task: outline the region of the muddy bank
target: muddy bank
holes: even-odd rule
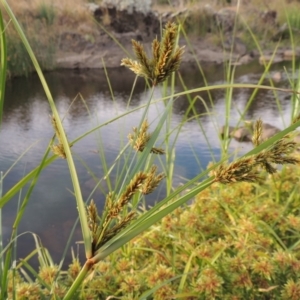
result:
[[[131,39],[137,39],[136,33],[130,34],[114,34],[115,38],[118,40],[122,47],[108,35],[101,36],[97,42],[92,44],[88,41],[84,40],[79,41],[73,40],[76,43],[80,43],[81,50],[71,51],[72,47],[68,47],[68,51],[60,51],[57,53],[56,66],[59,69],[84,69],[103,68],[104,66],[108,68],[114,68],[120,66],[121,59],[128,56],[134,57],[132,50]],[[276,55],[272,57],[273,53],[272,50],[265,50],[262,56],[258,51],[251,51],[247,52],[242,56],[238,53],[233,53],[227,52],[221,47],[215,45],[210,41],[209,37],[205,38],[192,38],[188,41],[192,47],[188,46],[186,40],[180,39],[180,46],[185,45],[185,50],[182,61],[185,65],[194,64],[198,61],[203,64],[208,63],[213,63],[220,64],[231,59],[231,61],[237,64],[246,64],[254,60],[261,62],[268,62],[272,59],[275,64],[285,60],[291,60],[293,56],[299,57],[300,53],[299,48],[294,51],[286,47],[277,50]],[[151,50],[151,42],[144,42],[145,49]],[[69,38],[68,42],[71,43]]]
[[[228,60],[236,64],[246,64],[255,60],[262,62],[268,62],[271,58],[275,63],[291,59],[300,55],[300,49],[292,51],[281,42],[285,38],[285,45],[292,45],[289,41],[289,31],[278,18],[279,9],[269,8],[265,12],[263,7],[258,8],[251,4],[243,4],[239,10],[233,3],[220,5],[207,4],[195,1],[182,1],[190,4],[184,7],[165,5],[148,6],[141,5],[139,0],[126,1],[135,3],[134,9],[124,9],[125,1],[110,0],[103,0],[101,5],[83,0],[79,0],[75,3],[53,0],[53,4],[43,2],[41,7],[38,0],[33,6],[28,2],[14,2],[13,9],[36,55],[42,69],[46,71],[56,69],[91,69],[114,68],[119,67],[122,58],[127,57],[135,58],[132,51],[131,39],[142,42],[146,51],[150,54],[152,40],[156,37],[160,37],[162,28],[167,21],[175,22],[181,25],[189,38],[185,39],[182,33],[179,46],[186,45],[182,64],[196,66],[198,62],[202,64],[220,64]],[[22,45],[9,20],[6,15],[8,44],[8,73],[9,77],[25,75],[35,71],[31,61],[25,49]],[[257,51],[252,39],[245,28],[239,23],[236,31],[233,30],[235,22],[241,18],[248,17],[250,26],[263,50],[263,55]],[[117,7],[103,4],[117,2]],[[276,47],[276,57],[271,56]],[[143,11],[135,11],[137,6]],[[250,21],[255,15],[255,23]]]
[[[57,55],[56,66],[60,69],[75,69],[98,68],[104,68],[102,67],[112,68],[120,66],[121,59],[129,55],[134,57],[131,44],[131,38],[135,38],[134,34],[131,37],[128,34],[125,38],[124,36],[119,36],[123,41],[122,45],[124,48],[122,48],[113,41],[103,42],[109,39],[108,37],[102,37],[98,44],[89,47],[88,42],[83,50],[84,51],[76,52],[72,51],[64,52],[60,51]],[[190,49],[186,46],[184,55],[183,56],[183,63],[193,63],[197,60],[202,63],[222,63],[224,60],[229,58],[229,55],[225,53],[221,48],[211,45],[204,39],[200,40],[191,41],[193,49]],[[147,41],[144,45],[146,49],[151,49],[151,43]],[[233,56],[233,60],[237,60],[239,55],[235,54]],[[180,41],[180,45],[186,45],[186,42],[184,40]],[[246,56],[247,62],[248,62],[253,58]],[[124,50],[125,49],[129,52],[127,54]]]
[[[184,15],[185,18],[189,17],[190,12],[186,10],[182,11],[178,11],[175,15],[168,13],[161,14],[152,11],[147,14],[138,12],[130,13],[123,11],[118,11],[115,7],[102,8],[99,6],[94,6],[92,13],[99,26],[87,30],[88,34],[81,34],[77,31],[67,31],[62,34],[58,48],[56,63],[56,68],[61,69],[80,69],[103,68],[104,66],[108,68],[114,68],[120,66],[121,59],[128,56],[134,57],[132,50],[131,40],[134,39],[142,42],[146,50],[150,55],[152,39],[160,35],[161,24],[170,21],[176,21],[178,16]],[[197,60],[200,64],[209,63],[214,63],[219,64],[229,60],[236,64],[245,64],[257,59],[262,64],[271,60],[277,63],[286,60],[290,60],[294,57],[300,57],[300,49],[292,50],[286,47],[282,47],[276,50],[276,55],[272,57],[273,49],[265,50],[263,54],[255,50],[248,50],[245,41],[237,37],[233,38],[233,29],[234,15],[227,14],[228,9],[224,8],[219,12],[202,10],[202,12],[210,23],[215,22],[222,22],[223,34],[223,43],[220,36],[216,42],[216,32],[208,32],[203,35],[189,35],[188,41],[182,38],[179,43],[180,46],[185,45],[185,52],[183,56],[183,64],[195,64]],[[274,26],[274,21],[272,18],[269,25]],[[205,30],[212,31],[211,27]],[[222,15],[224,9],[226,14]]]

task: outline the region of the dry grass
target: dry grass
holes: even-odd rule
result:
[[[19,22],[22,26],[27,37],[36,55],[43,70],[50,70],[55,68],[56,54],[61,46],[61,42],[67,43],[69,48],[71,47],[76,51],[73,44],[79,43],[79,47],[83,46],[79,42],[84,43],[86,36],[93,40],[98,31],[91,12],[88,9],[86,0],[70,1],[72,0],[55,0],[51,1],[43,0],[34,0],[22,1],[14,0],[9,2],[12,9]],[[13,27],[9,22],[9,19],[4,9],[2,9],[7,26],[8,52],[8,76],[25,75],[33,71],[33,66],[18,36]],[[75,34],[76,40],[71,43],[65,40],[68,34]]]
[[[89,24],[93,24],[93,19],[91,14],[88,9],[86,0],[79,0],[75,1],[69,0],[62,0],[64,1],[54,0],[50,2],[43,0],[31,0],[27,1],[14,1],[12,4],[12,8],[19,20],[30,17],[35,18],[39,18],[44,7],[47,10],[53,9],[54,13],[55,13],[56,23],[57,26],[70,26],[79,25],[84,22]]]
[[[74,28],[78,31],[86,31],[88,27],[96,27],[93,23],[93,19],[87,7],[88,1],[86,0],[79,0],[75,1],[69,0],[55,0],[51,1],[41,0],[33,0],[23,1],[13,0],[9,3],[19,20],[39,17],[43,6],[54,10],[56,18],[57,25],[70,27]],[[254,13],[257,17],[257,13],[271,10],[275,10],[277,13],[277,21],[280,23],[285,23],[286,17],[284,7],[286,7],[287,11],[300,11],[300,4],[295,1],[290,1],[274,0],[268,1],[253,0],[251,1],[242,1],[238,12],[244,17],[249,18],[249,13]],[[197,1],[193,0],[185,1],[187,3],[183,6],[181,5],[170,5],[166,4],[162,5],[160,1],[156,0],[153,4],[152,9],[161,13],[174,12],[187,8],[193,11],[197,11],[202,12],[204,7],[207,3],[207,1],[201,0]],[[226,8],[235,10],[237,5],[227,5],[222,1],[214,1],[210,4],[216,11],[225,6]],[[166,2],[175,3],[181,1],[171,1],[164,1]],[[202,23],[204,27],[207,25]]]
[[[27,12],[31,12],[33,13],[37,11],[42,5],[53,6],[57,13],[62,15],[66,14],[71,14],[76,15],[80,18],[83,15],[87,15],[85,14],[86,8],[86,4],[89,2],[85,0],[78,0],[74,1],[70,0],[53,0],[49,1],[41,0],[29,0],[25,1],[13,0],[9,2],[12,8],[17,15],[21,15]]]
[[[58,28],[60,28],[59,32],[63,30],[76,29],[77,32],[85,31],[89,28],[96,28],[92,15],[87,6],[88,0],[79,0],[75,1],[69,0],[61,0],[63,1],[55,0],[51,1],[41,0],[31,0],[25,1],[11,0],[10,3],[11,7],[17,18],[21,23],[25,23],[28,27],[33,20],[37,20],[44,22],[49,16],[53,15],[53,30],[57,31]]]
[[[55,68],[55,56],[58,51],[79,53],[85,49],[88,42],[95,43],[99,37],[99,29],[87,5],[89,0],[80,0],[76,1],[68,0],[30,0],[26,1],[12,0],[9,2],[17,18],[22,25],[43,69],[47,70]],[[253,0],[251,1],[242,1],[239,11],[239,15],[249,26],[258,40],[263,42],[263,48],[270,48],[274,46],[272,39],[278,31],[279,26],[285,23],[288,16],[291,21],[291,27],[296,29],[294,36],[296,44],[298,35],[296,30],[300,30],[300,3],[293,1],[272,0],[268,1]],[[188,18],[183,14],[180,18],[185,30],[191,38],[205,37],[209,43],[209,39],[214,41],[213,44],[220,45],[219,27],[215,23],[212,15],[205,10],[206,1],[186,0],[187,4],[183,7],[179,5],[160,5],[161,1],[156,0],[153,5],[153,9],[159,13],[174,12],[187,8],[192,12]],[[9,73],[13,75],[23,75],[32,71],[31,64],[18,40],[17,36],[9,25],[8,30],[9,36]],[[239,22],[237,35],[245,42],[249,50],[257,47],[250,38],[248,30]],[[278,14],[274,23],[267,23],[257,16],[265,11],[275,10]],[[224,7],[234,11],[237,7],[233,5],[227,5],[222,1],[214,1],[209,3],[215,12]],[[107,25],[112,22],[107,14],[102,21],[102,25]],[[282,42],[289,45],[290,40],[288,39]]]

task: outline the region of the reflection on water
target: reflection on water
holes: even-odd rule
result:
[[[145,103],[149,97],[149,92],[146,88],[143,80],[137,80],[132,98],[129,102],[134,76],[126,69],[112,69],[108,71],[110,79],[109,83],[103,71],[71,72],[55,72],[45,75],[54,97],[60,115],[64,117],[64,125],[69,139],[73,140],[92,128]],[[51,112],[44,93],[36,75],[26,78],[17,78],[9,82],[7,86],[3,121],[0,138],[0,168],[6,175],[4,181],[4,194],[8,190],[39,163],[53,134],[50,118]],[[225,123],[225,93],[221,89],[210,93],[205,92],[191,95],[195,97],[194,110],[190,110],[187,117],[191,119],[182,125],[184,115],[189,107],[188,97],[179,97],[174,104],[171,126],[178,129],[182,126],[176,145],[175,172],[174,185],[178,185],[186,179],[194,177],[213,159],[218,159],[220,154],[220,142],[218,138],[218,127]],[[77,215],[75,200],[71,192],[72,187],[66,161],[58,159],[43,172],[29,202],[20,228],[20,232],[30,231],[39,235],[43,243],[58,261]],[[98,152],[99,147],[103,147],[108,168],[112,165],[120,150],[127,142],[127,136],[134,126],[138,125],[143,112],[138,110],[104,126],[76,143],[72,148],[75,158],[84,198],[88,199],[96,183],[103,175],[105,167]],[[290,110],[287,94],[260,90],[246,115],[247,120],[261,117],[264,121],[283,129],[289,122]],[[235,125],[253,90],[247,89],[236,89],[233,93],[233,107],[230,118],[230,124]],[[254,64],[236,69],[236,82],[257,83],[262,70],[260,66]],[[17,201],[27,193],[25,189],[3,208],[5,235],[9,236],[10,228],[16,214]],[[185,84],[189,88],[202,87],[204,81],[198,70],[191,68],[180,71]],[[206,66],[207,81],[214,85],[222,83],[223,73],[222,66]],[[164,103],[160,101],[150,106],[149,121],[153,129],[164,108]],[[23,257],[35,246],[28,233],[19,240],[19,257]],[[101,208],[108,188],[103,181],[92,196]],[[250,144],[242,144],[232,141],[231,150],[239,148],[240,154],[252,148]],[[164,185],[149,201],[159,201],[164,195]],[[162,94],[161,88],[155,88],[154,99],[159,99]],[[74,240],[80,240],[80,229],[77,228]],[[177,92],[184,90],[178,79]],[[116,181],[115,173],[111,173],[112,182]],[[278,113],[278,102],[281,106],[281,114]],[[110,93],[109,84],[111,84],[114,95]],[[177,133],[175,129],[171,142]],[[283,65],[276,68],[283,70]],[[16,166],[8,170],[16,162]],[[164,131],[161,134],[163,140]]]

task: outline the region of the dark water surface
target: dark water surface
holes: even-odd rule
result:
[[[66,71],[47,73],[46,78],[60,114],[64,119],[64,125],[70,141],[91,129],[148,101],[150,93],[146,88],[143,80],[138,79],[130,103],[128,103],[134,78],[130,72],[124,69],[109,69],[108,73],[114,96],[112,97],[104,71],[86,71],[82,72]],[[53,134],[50,118],[51,111],[40,83],[36,75],[32,75],[28,78],[16,78],[8,82],[7,86],[3,120],[0,137],[0,170],[6,175],[3,184],[5,193],[39,163]],[[59,262],[63,249],[77,216],[76,204],[72,192],[72,186],[66,161],[58,159],[42,172],[28,205],[18,232],[33,232],[40,236],[42,242],[49,250],[55,261]],[[201,93],[195,103],[196,118],[190,113],[191,120],[183,125],[176,143],[174,184],[175,186],[195,176],[205,168],[209,161],[220,158],[220,142],[218,138],[218,128],[225,123],[225,96],[224,91],[219,90],[212,92],[214,107],[213,109],[207,93]],[[103,177],[104,167],[98,152],[99,147],[103,146],[108,168],[112,165],[120,150],[127,142],[127,136],[134,126],[138,126],[143,111],[139,110],[105,126],[81,140],[72,149],[75,159],[84,198],[87,199],[95,186],[96,181],[91,175],[91,171],[99,179]],[[282,92],[276,94],[265,90],[258,93],[246,116],[247,120],[259,118],[282,129],[290,123],[290,95]],[[254,63],[250,65],[236,68],[235,83],[257,83],[264,68]],[[26,191],[26,187],[21,193],[3,207],[4,239],[8,239],[17,210],[18,198],[22,201]],[[248,89],[240,89],[233,92],[233,107],[230,118],[230,124],[235,125],[252,92]],[[179,72],[188,88],[202,87],[204,81],[198,70],[193,66]],[[180,97],[174,103],[171,126],[177,129],[189,104],[186,97]],[[224,76],[223,65],[214,65],[204,67],[209,84],[222,84]],[[24,257],[35,247],[30,233],[21,237],[18,241],[19,252],[17,257]],[[283,68],[290,68],[289,63],[274,66],[264,84],[269,84],[269,79],[276,72],[281,71],[282,81],[276,85],[288,88],[287,76]],[[165,106],[160,102],[150,106],[149,120],[152,129]],[[102,183],[102,190],[98,189],[92,197],[101,209],[105,198],[106,186]],[[250,144],[232,141],[231,150],[239,149],[240,154],[252,149]],[[147,200],[150,205],[160,200],[166,192],[163,183],[159,190]],[[163,92],[161,88],[156,87],[153,99],[159,99]],[[81,239],[79,226],[75,233],[74,241]],[[176,91],[183,91],[179,78],[176,85]],[[113,183],[116,172],[112,172],[111,177]],[[281,107],[281,113],[278,112],[278,102]],[[170,140],[175,138],[176,130]],[[200,121],[203,131],[199,126]],[[209,109],[207,113],[206,104]]]

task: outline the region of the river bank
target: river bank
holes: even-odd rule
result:
[[[135,11],[133,13],[110,6],[105,6],[80,0],[75,5],[67,0],[61,2],[56,0],[51,4],[37,1],[35,6],[12,1],[11,5],[26,34],[43,70],[64,69],[83,69],[112,68],[119,67],[122,58],[133,55],[131,42],[132,38],[142,42],[147,52],[151,52],[151,44],[153,39],[160,36],[161,25],[168,21],[180,23],[183,28],[179,45],[186,46],[183,58],[183,64],[190,65],[213,63],[220,64],[229,60],[234,64],[246,64],[257,59],[262,64],[270,61],[279,62],[300,57],[300,52],[296,38],[291,35],[293,31],[297,32],[297,28],[292,27],[283,29],[285,24],[278,7],[271,7],[276,1],[272,0],[268,7],[255,8],[255,3],[240,6],[223,4],[213,6],[200,1],[195,4],[182,8],[165,5],[154,5],[148,13]],[[11,77],[27,74],[34,71],[28,56],[7,18],[8,60],[8,72]],[[287,4],[290,11],[295,10],[294,4]],[[254,22],[250,20],[256,13],[258,18]],[[249,33],[248,24],[253,31],[254,37]],[[240,23],[247,18],[247,26]]]
[[[183,65],[192,65],[198,62],[202,64],[211,64],[213,63],[220,64],[230,60],[234,64],[246,64],[256,60],[263,64],[264,60],[267,64],[271,60],[275,63],[291,60],[293,57],[298,58],[300,54],[300,48],[293,50],[288,47],[282,47],[277,50],[275,56],[272,50],[264,50],[263,54],[255,50],[251,50],[242,56],[238,53],[225,51],[221,46],[216,45],[210,41],[210,37],[189,38],[190,47],[184,39],[180,39],[180,46],[186,46],[182,59]],[[123,50],[126,49],[133,57],[131,39],[135,37],[135,34],[130,35],[117,35],[116,40],[122,40],[122,48],[115,41],[111,40],[109,36],[104,36],[96,43],[92,45],[87,42],[81,42],[83,50],[81,51],[59,51],[56,57],[56,69],[80,69],[115,68],[120,66],[121,59],[129,55]],[[151,42],[142,43],[146,49],[151,49]]]

